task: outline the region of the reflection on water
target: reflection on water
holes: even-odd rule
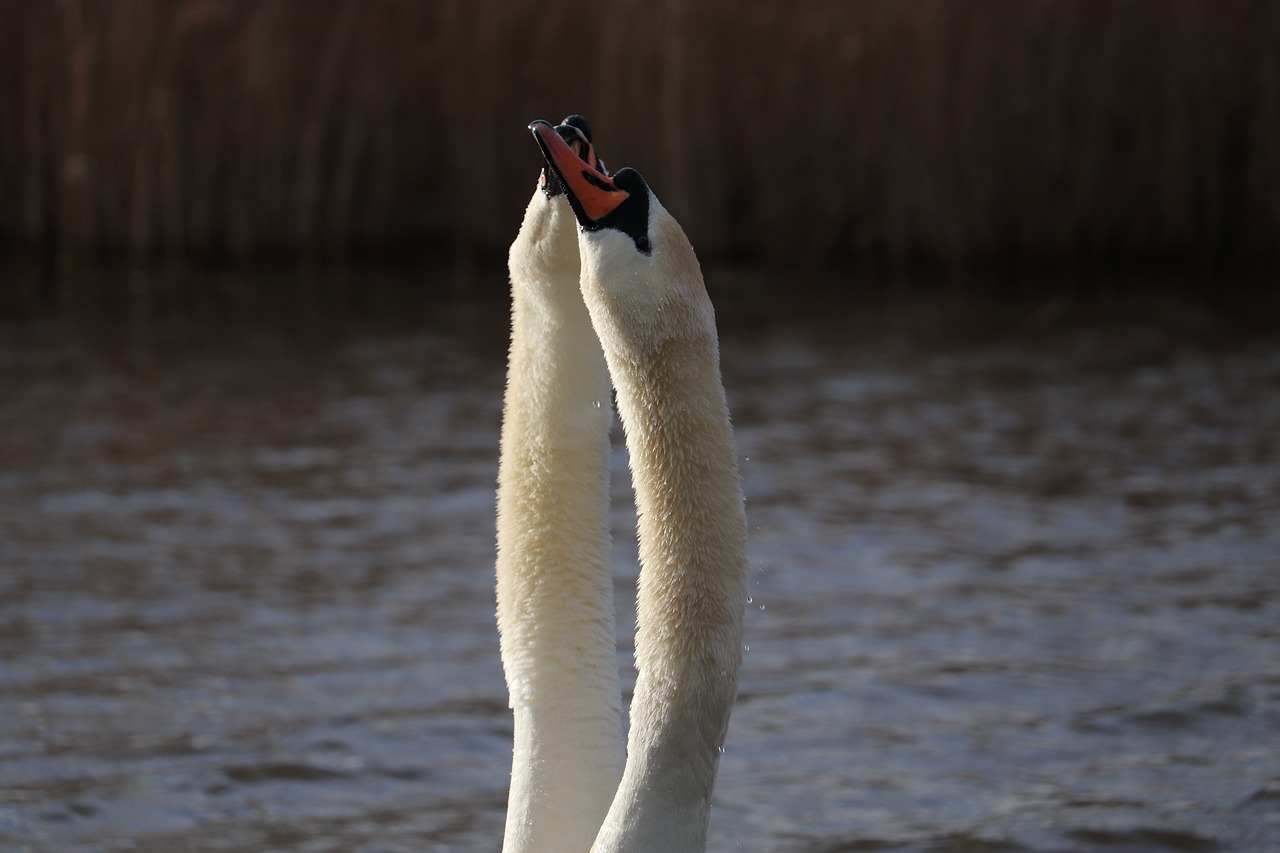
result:
[[[939,307],[821,306],[781,318],[721,295],[724,362],[744,463],[753,545],[745,668],[713,813],[711,850],[855,851],[1267,850],[1280,842],[1280,343],[1138,311],[1054,323],[957,320]],[[511,734],[492,618],[492,515],[505,334],[501,305],[487,304],[314,334],[262,325],[178,330],[152,322],[117,346],[56,323],[5,327],[0,347],[0,847],[17,850],[479,851],[499,846]],[[625,454],[615,454],[616,570],[624,631],[635,572]]]

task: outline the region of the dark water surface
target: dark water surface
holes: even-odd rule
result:
[[[1280,849],[1280,338],[1237,333],[1229,318],[1163,301],[991,313],[944,304],[747,305],[720,293],[725,374],[744,462],[753,554],[744,672],[713,810],[712,851],[1263,851]],[[177,322],[127,315],[120,330],[54,320],[0,326],[0,850],[27,851],[491,851],[499,848],[512,737],[493,621],[493,496],[506,336],[502,304],[433,308],[417,301],[376,321]],[[615,456],[615,558],[622,631],[630,633],[635,547],[621,436]]]

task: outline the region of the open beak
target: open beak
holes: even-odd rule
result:
[[[574,141],[576,147],[583,149],[581,154],[562,138],[561,134],[547,122],[539,120],[529,126],[542,150],[548,166],[555,174],[564,188],[579,219],[585,218],[597,223],[618,207],[630,194],[615,185],[612,179],[597,170],[599,163],[592,146],[580,133]]]

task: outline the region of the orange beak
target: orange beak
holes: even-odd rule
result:
[[[550,124],[544,121],[536,121],[529,126],[542,150],[547,163],[559,178],[567,193],[575,200],[583,215],[597,223],[618,207],[630,194],[618,188],[610,178],[595,170],[594,165],[584,161],[561,137]],[[588,148],[587,159],[594,160],[594,148]]]

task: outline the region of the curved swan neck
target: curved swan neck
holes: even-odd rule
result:
[[[746,529],[736,452],[720,375],[714,315],[691,247],[676,222],[651,198],[652,255],[641,255],[630,236],[607,230],[580,234],[583,294],[613,378],[629,451],[637,505],[641,569],[637,602],[636,666],[639,672],[632,705],[626,770],[594,849],[595,853],[681,853],[704,850],[711,795],[737,683],[746,575]]]
[[[599,829],[622,773],[621,704],[616,671],[612,584],[609,572],[608,477],[610,386],[606,365],[578,288],[579,265],[573,217],[564,198],[549,198],[539,190],[531,201],[509,258],[512,286],[512,336],[502,432],[498,495],[497,597],[501,648],[515,724],[512,780],[503,850],[507,853],[586,853]]]

